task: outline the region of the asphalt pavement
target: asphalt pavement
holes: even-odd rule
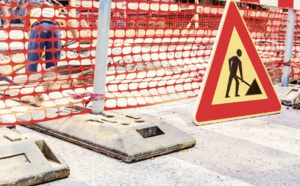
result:
[[[20,126],[16,128],[32,136],[40,135],[52,145],[69,166],[71,172],[70,177],[42,184],[51,186],[62,185],[82,186],[87,185],[171,185],[285,185],[291,186],[300,184],[300,110],[296,110],[291,107],[283,106],[281,113],[231,121],[222,122],[200,126],[195,126],[192,122],[192,113],[196,102],[196,98],[192,98],[153,106],[121,110],[121,112],[160,119],[180,129],[193,136],[197,142],[195,146],[191,148],[141,161],[130,163],[126,163],[99,153],[81,147],[76,145]]]

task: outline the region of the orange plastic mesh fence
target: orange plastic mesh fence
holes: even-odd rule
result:
[[[95,60],[98,11],[99,1],[89,1],[69,0],[64,7],[55,3],[52,8],[47,2],[39,7],[34,1],[23,0],[19,2],[8,2],[6,6],[2,4],[2,12],[9,6],[10,17],[0,16],[4,19],[0,33],[0,96],[0,110],[1,124],[25,124],[55,119],[71,115],[91,112],[91,102],[93,98],[93,77]],[[143,0],[131,1],[113,0],[112,5],[109,45],[105,102],[105,110],[138,107],[194,97],[198,94],[209,60],[223,11],[225,3],[214,0],[180,2],[165,0],[147,1]],[[285,37],[287,10],[275,7],[266,7],[248,2],[239,4],[241,12],[249,29],[263,61],[272,79],[278,78],[281,74]],[[297,25],[295,36],[295,57],[292,61],[293,75],[299,74],[299,43],[299,29]],[[298,11],[297,19],[298,26],[300,18]],[[20,9],[27,10],[25,15]]]

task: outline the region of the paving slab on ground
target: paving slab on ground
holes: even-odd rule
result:
[[[217,123],[208,125],[196,126],[192,123],[192,113],[196,102],[196,98],[158,105],[140,108],[121,110],[124,112],[144,116],[148,116],[160,119],[169,123],[188,133],[196,138],[197,143],[195,147],[189,149],[150,159],[133,163],[125,163],[107,156],[43,134],[18,126],[21,131],[35,135],[42,135],[58,152],[63,159],[67,162],[70,167],[71,175],[67,178],[43,184],[48,186],[65,185],[158,185],[275,185],[300,185],[300,110],[296,110],[290,107],[283,106],[282,112],[277,114]]]

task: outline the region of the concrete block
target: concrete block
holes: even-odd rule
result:
[[[32,185],[50,181],[66,177],[70,174],[69,167],[64,161],[47,142],[41,139],[29,139],[25,137],[11,129],[4,127],[0,127],[0,185]]]
[[[57,120],[34,124],[25,126],[57,137],[96,151],[106,154],[109,156],[114,157],[126,162],[136,161],[168,153],[189,147],[194,146],[196,142],[194,138],[182,131],[166,123],[156,119],[131,115],[126,115],[119,112],[105,111],[104,115],[95,115],[91,114],[77,115]]]
[[[292,86],[286,87],[274,86],[275,90],[276,91],[278,96],[280,100],[283,105],[292,106],[294,102],[294,101],[300,94],[300,86]]]
[[[300,109],[300,94],[294,101],[292,107],[295,109]]]

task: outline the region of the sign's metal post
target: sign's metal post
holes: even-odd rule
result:
[[[92,113],[95,114],[102,114],[104,109],[104,103],[106,79],[107,61],[108,50],[109,34],[110,27],[111,5],[111,0],[100,0],[98,17],[97,34],[96,57],[95,61],[94,82],[94,88],[93,92],[94,98],[92,106]]]
[[[294,31],[295,21],[296,11],[291,9],[289,9],[288,12],[287,25],[286,36],[285,45],[285,49],[283,65],[282,73],[283,73],[281,81],[281,86],[284,87],[288,87],[289,83],[289,77],[291,68],[290,67],[292,55],[293,40],[294,36]]]

